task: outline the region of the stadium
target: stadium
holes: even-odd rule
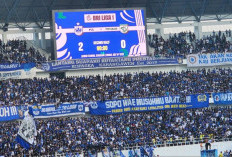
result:
[[[232,157],[232,33],[232,0],[119,0],[115,1],[105,0],[0,0],[0,127],[0,157],[127,157]]]

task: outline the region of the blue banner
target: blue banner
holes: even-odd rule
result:
[[[23,70],[28,71],[34,67],[35,67],[35,63],[22,63],[24,64],[17,63],[14,63],[10,64],[0,64],[0,71],[8,71]]]
[[[17,107],[16,106],[13,106],[9,107],[0,107],[0,121],[8,121],[15,120],[20,118]]]
[[[227,65],[231,65],[232,63],[232,52],[228,52],[224,53],[215,53],[199,54],[191,54],[187,56],[187,66],[190,67],[195,67],[210,66],[214,66]]]
[[[79,113],[85,113],[85,108],[83,103],[79,103],[80,102],[76,103],[68,103],[57,105],[52,104],[50,105],[35,105],[32,107],[34,116],[36,118],[42,118],[57,117],[73,115],[75,115]]]
[[[155,111],[154,110],[175,109],[186,109],[195,108],[208,107],[209,105],[209,96],[205,94],[201,94],[203,95],[193,95],[187,96],[184,98],[180,96],[155,97],[145,98],[136,98],[106,101],[102,102],[102,101],[93,102],[90,106],[90,113],[94,115],[98,115],[115,114],[130,112]]]
[[[8,71],[4,71],[0,72],[0,80],[15,79],[23,79],[32,78],[36,76],[36,71],[32,70],[29,70],[29,68],[26,72],[25,70],[24,68],[24,70]]]
[[[55,61],[44,63],[42,63],[42,65],[41,69],[47,71],[51,71],[68,70],[83,69],[102,68],[124,67],[144,66],[167,65],[165,64],[177,64],[182,63],[182,59],[158,59],[154,57],[144,56],[146,57],[128,57],[108,58],[97,58],[85,59],[69,60]]]
[[[232,93],[213,93],[214,104],[217,105],[231,105],[232,103]]]

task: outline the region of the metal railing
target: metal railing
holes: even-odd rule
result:
[[[114,152],[120,150],[141,149],[139,148],[142,146],[155,146],[156,148],[163,147],[167,147],[182,146],[198,144],[202,144],[206,142],[204,141],[209,138],[195,138],[197,139],[189,140],[179,140],[167,141],[151,143],[146,143],[139,145],[138,144],[136,145],[126,146],[118,148],[114,148],[113,150]],[[217,142],[221,142],[232,141],[232,137],[228,138],[218,138],[212,139],[212,141]],[[54,152],[55,156],[56,157],[66,157],[66,152],[61,152],[63,153]],[[54,156],[54,155],[40,155],[37,157],[50,157]],[[84,157],[86,152],[87,151],[81,150],[81,152],[78,152],[81,156],[81,153]],[[77,152],[73,152],[72,151],[73,156],[72,154],[73,157],[77,157]],[[204,145],[201,145],[201,150],[204,150]],[[101,151],[97,151],[97,153],[101,153]],[[30,156],[29,154],[28,156]],[[213,147],[212,148],[213,150]]]
[[[168,140],[160,142],[161,141],[153,143],[152,142],[148,143],[146,143],[139,145],[140,144],[132,145],[127,145],[120,148],[120,150],[139,149],[142,146],[153,146],[157,148],[162,147],[166,147],[181,146],[197,144],[202,144],[206,142],[204,141],[209,139],[210,138],[205,137],[207,138],[196,138],[192,140],[187,139],[177,140],[171,140],[173,141]],[[219,142],[232,141],[232,137],[226,137],[224,138],[219,138],[211,139],[214,142]],[[118,148],[113,149],[115,150],[119,150]]]

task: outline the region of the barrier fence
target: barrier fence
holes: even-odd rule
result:
[[[149,143],[145,143],[140,145],[127,145],[120,148],[113,148],[113,151],[117,151],[121,150],[121,151],[125,150],[129,150],[131,149],[135,150],[136,149],[140,149],[141,146],[155,146],[154,150],[161,147],[169,147],[182,146],[198,144],[202,144],[202,149],[200,150],[205,150],[205,148],[204,144],[206,139],[209,139],[207,138],[196,138],[192,140],[184,140],[186,139],[179,140],[175,140],[171,141],[167,140],[162,142]],[[214,141],[212,144],[215,142],[221,142],[232,141],[232,137],[228,138],[218,138],[216,137],[210,140]],[[88,150],[82,150],[79,152],[73,152],[72,155],[73,153],[72,157],[76,157],[85,156]],[[67,156],[66,152],[62,152],[62,153],[55,152],[55,157],[67,157]],[[54,157],[54,155],[40,155],[36,157]],[[217,149],[217,145],[214,145],[210,148],[213,149]],[[74,155],[78,153],[80,154],[80,156]],[[101,151],[97,151],[96,149],[97,153],[101,153]],[[27,154],[25,155],[29,156],[31,155]],[[201,147],[201,145],[198,146]],[[92,150],[91,147],[90,149]]]

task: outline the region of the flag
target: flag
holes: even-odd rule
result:
[[[30,110],[25,112],[25,116],[20,127],[17,135],[16,140],[23,148],[28,149],[32,146],[31,145],[35,144],[36,143],[35,139],[36,141],[37,132],[35,122],[33,116],[33,115]]]
[[[126,157],[122,152],[120,149],[120,157]]]
[[[141,146],[140,149],[140,151],[141,157],[149,157],[149,156],[148,152],[144,149],[145,148]]]
[[[140,153],[141,157],[144,157],[144,150],[142,146],[140,148]]]
[[[106,148],[102,150],[102,156],[105,157],[110,157],[110,151],[109,147],[104,147]]]
[[[139,157],[139,152],[140,150],[139,149],[135,149],[134,151],[135,157]]]
[[[153,147],[150,147],[150,156],[153,157],[153,153],[154,149]]]
[[[150,148],[152,147],[146,146],[148,147],[143,147],[145,153],[145,157],[146,156],[150,157]],[[152,153],[153,155],[153,152]]]
[[[149,157],[153,157],[153,149],[154,151],[153,147],[149,147],[148,150]]]
[[[128,156],[130,157],[134,157],[135,155],[133,150],[132,152],[131,148],[128,153]]]

